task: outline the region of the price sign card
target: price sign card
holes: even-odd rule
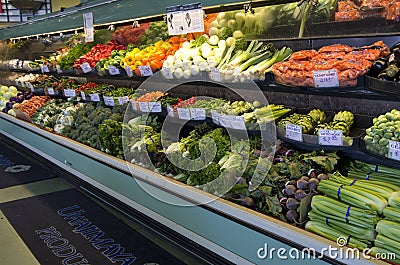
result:
[[[140,111],[145,112],[150,112],[150,110],[148,102],[139,102],[139,107]]]
[[[154,113],[158,113],[162,112],[162,107],[160,102],[150,102],[148,103],[150,112]]]
[[[119,69],[117,67],[113,66],[108,66],[108,70],[110,75],[119,75],[120,73]]]
[[[192,119],[197,120],[205,120],[206,118],[206,112],[204,108],[190,108],[190,115]]]
[[[162,70],[162,74],[164,78],[169,79],[173,79],[173,74],[171,70],[171,68],[167,67],[163,67]]]
[[[169,35],[177,35],[190,33],[195,32],[204,32],[204,25],[202,5],[201,3],[194,3],[192,4],[172,6],[166,8],[167,18],[168,31]]]
[[[302,127],[297,125],[290,124],[286,124],[286,138],[297,141],[301,142],[303,141],[302,134]]]
[[[90,101],[94,102],[98,102],[100,101],[100,97],[98,93],[92,93],[94,94],[89,94]]]
[[[388,153],[388,158],[400,161],[400,142],[389,140]]]
[[[219,117],[220,117],[219,113],[218,113],[215,111],[211,111],[211,115],[212,117],[213,123],[218,125],[220,124],[219,121]]]
[[[47,91],[48,95],[54,95],[54,89],[52,88],[47,88]]]
[[[141,76],[152,76],[153,74],[151,67],[146,65],[147,66],[139,66],[139,69]]]
[[[64,96],[67,97],[72,97],[76,96],[76,93],[74,89],[64,89]]]
[[[25,82],[25,87],[27,87],[32,91],[30,92],[34,92],[34,86],[29,82]],[[21,83],[23,83],[22,81]]]
[[[221,75],[219,69],[214,67],[211,67],[210,70],[210,78],[215,81],[220,82],[221,82]]]
[[[15,80],[15,84],[17,87],[20,86],[20,82],[17,80]],[[21,83],[22,83],[22,82],[21,81]]]
[[[42,73],[48,73],[49,71],[49,69],[47,65],[41,65],[40,68]]]
[[[137,111],[137,105],[136,101],[132,100],[131,99],[131,104],[132,110]]]
[[[190,110],[191,109],[185,108],[177,108],[177,111],[179,119],[185,120],[189,120],[191,119]]]
[[[56,67],[57,73],[61,74],[62,72],[60,65],[56,65]]]
[[[85,42],[93,42],[94,40],[94,39],[93,14],[92,12],[88,12],[83,14],[84,29],[85,37]]]
[[[318,130],[318,136],[319,144],[322,145],[338,146],[342,146],[343,144],[343,131],[341,130]]]
[[[86,101],[86,96],[84,92],[82,91],[80,92],[81,98],[82,100]]]
[[[129,97],[127,96],[123,96],[125,97],[119,97],[118,100],[119,105],[124,105],[124,104],[129,102]]]
[[[337,73],[336,69],[333,69],[329,70],[325,70],[317,71],[313,71],[314,82],[314,86],[317,87],[338,87],[339,85],[338,73]]]
[[[88,73],[92,71],[92,67],[88,64],[90,63],[84,63],[80,65],[81,68],[84,73]]]
[[[126,66],[125,69],[128,76],[131,77],[133,76],[133,73],[130,67],[131,66]]]
[[[167,110],[168,116],[173,117],[174,117],[174,111],[172,107],[171,106],[167,106]]]
[[[230,124],[231,119],[230,119],[229,115],[221,114],[219,114],[219,121],[220,125],[226,128],[231,128],[231,122]]]
[[[234,129],[242,130],[246,130],[245,122],[244,121],[244,117],[242,116],[230,116],[231,119],[230,124],[231,122],[231,127]]]
[[[106,106],[113,106],[111,107],[115,106],[115,102],[113,97],[107,96],[103,96],[103,99]]]

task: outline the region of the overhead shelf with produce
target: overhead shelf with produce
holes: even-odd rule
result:
[[[322,253],[324,247],[343,244],[336,239],[345,238],[345,247],[361,250],[372,248],[371,256],[391,252],[400,255],[398,237],[390,232],[398,206],[400,155],[398,85],[400,54],[396,16],[391,5],[359,10],[357,15],[343,2],[268,3],[263,1],[203,7],[207,14],[204,20],[205,31],[172,36],[168,35],[168,22],[138,15],[139,25],[124,21],[116,28],[95,29],[94,42],[85,43],[83,34],[52,35],[15,42],[3,47],[0,78],[2,85],[0,92],[0,134],[22,144],[62,168],[73,173],[86,189],[114,203],[137,209],[237,264],[258,263],[263,259],[263,246],[303,249],[313,247],[322,259],[307,259],[307,262],[369,264],[374,262],[364,257],[357,261]],[[365,32],[355,34],[350,30],[373,20],[364,13],[384,21],[384,28],[365,27]],[[332,30],[322,35],[315,25],[332,26]],[[251,235],[253,240],[244,246],[240,240]],[[387,262],[399,262],[387,256]],[[224,11],[212,14],[206,10]],[[197,207],[179,207],[175,205],[188,205]],[[346,18],[354,21],[336,21]]]

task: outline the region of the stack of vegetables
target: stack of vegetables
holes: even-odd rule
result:
[[[67,53],[62,56],[57,62],[57,63],[63,71],[64,70],[72,68],[74,66],[74,62],[79,58],[90,51],[90,49],[95,45],[91,43],[86,44],[78,43],[69,49]]]
[[[40,127],[44,128],[51,131],[53,130],[56,124],[59,114],[63,113],[66,108],[71,106],[74,104],[67,102],[66,102],[60,99],[54,99],[46,102],[46,104],[37,111],[31,118],[32,122]]]
[[[266,73],[275,62],[286,60],[292,53],[291,49],[285,47],[280,50],[276,50],[272,44],[265,45],[264,43],[256,41],[251,41],[249,45],[243,40],[243,36],[238,33],[238,36],[230,37],[226,39],[220,39],[216,34],[209,37],[203,35],[198,37],[194,40],[182,43],[182,48],[177,51],[174,56],[168,56],[166,60],[163,64],[163,69],[162,73],[165,77],[169,78],[166,73],[169,72],[177,79],[183,78],[188,79],[199,74],[203,71],[209,72],[213,69],[219,72],[218,78],[212,75],[210,76],[217,81],[244,82],[251,79],[264,79]]]
[[[109,66],[120,67],[121,63],[121,60],[123,60],[128,50],[133,49],[131,45],[130,47],[127,47],[127,50],[113,50],[108,58],[103,58],[99,60],[96,64],[96,68],[98,72],[99,73],[104,74],[104,72],[109,70]]]
[[[120,65],[124,70],[128,66],[130,67],[131,71],[136,73],[136,75],[140,76],[139,66],[150,66],[153,72],[154,72],[161,68],[165,60],[169,55],[173,56],[180,47],[182,42],[186,41],[186,39],[175,36],[165,41],[161,40],[158,41],[153,44],[141,49],[139,48],[135,48],[125,54],[125,58],[120,61]]]
[[[73,66],[74,68],[79,69],[82,64],[87,63],[93,68],[100,59],[108,58],[114,50],[125,50],[126,46],[120,44],[115,41],[111,41],[105,44],[97,44],[91,48],[89,52],[85,53],[85,54],[74,61]]]
[[[400,142],[400,111],[393,108],[393,110],[377,117],[373,119],[373,126],[372,126],[366,130],[366,135],[364,139],[367,149],[373,152],[383,156],[388,156],[388,148],[389,140]]]
[[[23,112],[29,116],[30,117],[32,117],[38,110],[39,109],[44,106],[44,105],[50,98],[46,96],[34,96],[27,100],[26,100],[21,103],[17,103],[13,105],[13,109],[16,109]]]
[[[127,46],[130,44],[138,45],[140,40],[140,38],[150,26],[150,23],[141,23],[139,27],[125,26],[122,27],[117,29],[113,34],[112,39],[123,45]]]

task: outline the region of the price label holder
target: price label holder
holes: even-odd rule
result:
[[[242,130],[246,130],[245,122],[244,121],[244,117],[242,116],[233,116],[229,117],[231,118],[231,127],[234,129]]]
[[[230,119],[229,115],[221,114],[219,114],[219,121],[220,125],[226,128],[231,128],[231,122],[230,124],[231,119]]]
[[[343,131],[341,130],[318,130],[318,139],[319,145],[339,146],[343,146]]]
[[[162,107],[160,102],[150,102],[148,103],[150,112],[154,113],[158,113],[162,112]]]
[[[48,95],[54,95],[55,93],[54,94],[54,89],[52,88],[47,88],[47,91]]]
[[[131,66],[127,66],[126,65],[125,70],[127,74],[127,76],[132,77],[133,77],[133,73],[130,67]]]
[[[171,106],[167,106],[167,110],[168,116],[173,117],[174,117],[174,111],[172,107]]]
[[[117,67],[113,66],[108,66],[108,70],[110,75],[119,75],[120,73],[119,69]]]
[[[17,80],[15,80],[15,84],[17,87],[20,86],[20,82]],[[21,83],[22,83],[22,82],[21,81]]]
[[[26,88],[27,86],[26,82],[22,81],[20,81],[20,83],[21,87]]]
[[[56,70],[58,74],[61,74],[62,72],[60,65],[56,65]]]
[[[191,118],[190,113],[190,109],[186,108],[177,108],[178,118],[184,120],[190,120]]]
[[[115,106],[115,102],[113,97],[103,96],[104,104],[107,106],[113,107]]]
[[[337,70],[335,69],[330,69],[332,70],[327,70],[315,71],[311,72],[313,73],[314,82],[314,86],[319,88],[320,87],[337,87],[339,86],[339,82]]]
[[[146,113],[150,112],[149,103],[147,102],[139,102],[139,108],[141,112],[146,112]]]
[[[26,82],[25,85],[25,87],[27,87],[32,91],[30,92],[34,92],[34,87],[30,82]],[[21,83],[23,83],[22,81]]]
[[[204,108],[190,108],[190,115],[193,120],[205,120],[206,118],[206,112]]]
[[[83,73],[88,73],[92,71],[92,67],[88,64],[90,63],[84,63],[80,65],[81,69],[82,69]]]
[[[137,111],[137,105],[136,101],[132,100],[130,101],[132,110]]]
[[[69,98],[72,97],[76,96],[76,93],[74,89],[64,89],[64,96]]]
[[[146,65],[147,66],[139,66],[139,69],[141,76],[152,76],[153,74],[151,67]]]
[[[173,79],[173,74],[171,68],[167,67],[163,67],[162,70],[162,71],[164,78],[169,79]]]
[[[302,142],[303,141],[302,132],[302,127],[297,125],[290,124],[286,124],[286,138],[296,141]]]
[[[92,93],[94,94],[89,94],[90,101],[94,102],[98,102],[100,101],[100,97],[98,93]]]
[[[400,142],[389,140],[388,153],[388,158],[393,159],[399,161],[400,161]]]
[[[215,81],[219,82],[223,81],[221,79],[221,75],[219,69],[215,67],[211,67],[210,70],[210,78]]]
[[[194,3],[192,4],[180,5],[168,7],[166,8],[167,18],[168,31],[169,35],[177,35],[190,33],[197,32],[204,32],[204,23],[202,5],[201,3]]]
[[[94,40],[94,23],[93,14],[92,12],[88,12],[83,14],[84,29],[85,37],[85,42],[93,42]]]
[[[42,73],[48,73],[49,71],[49,69],[47,65],[41,65],[40,68]]]
[[[212,119],[214,124],[219,125],[220,125],[219,120],[219,113],[218,113],[215,111],[211,111],[211,113]]]
[[[125,97],[119,97],[118,100],[119,105],[124,105],[124,104],[129,102],[129,97],[127,96],[123,96]]]
[[[86,101],[86,96],[84,92],[82,90],[80,93],[82,100]]]

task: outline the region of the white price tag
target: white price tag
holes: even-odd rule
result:
[[[139,66],[139,69],[141,76],[149,76],[153,75],[153,73],[151,67],[146,65],[147,66]]]
[[[191,118],[190,114],[190,110],[187,108],[177,108],[178,118],[184,120],[190,120]]]
[[[30,82],[26,82],[25,85],[26,87],[30,88],[31,92],[34,92],[34,87]]]
[[[230,124],[231,119],[230,119],[229,115],[223,114],[219,114],[219,121],[220,125],[226,128],[231,128],[231,122]]]
[[[84,29],[85,35],[85,42],[90,42],[94,41],[94,23],[93,14],[92,12],[88,12],[83,14]]]
[[[286,124],[286,138],[297,141],[301,142],[303,141],[302,132],[302,127],[297,125],[290,124]]]
[[[162,107],[160,102],[149,102],[149,106],[150,112],[154,113],[158,113],[162,112]]]
[[[233,116],[229,117],[231,118],[231,127],[234,129],[242,130],[246,130],[245,122],[244,121],[244,117],[242,116]]]
[[[388,153],[388,158],[400,161],[400,142],[389,140]]]
[[[133,76],[133,73],[130,67],[131,66],[126,66],[125,69],[128,76],[131,77]]]
[[[54,95],[54,89],[52,88],[47,88],[47,91],[48,95]]]
[[[174,117],[174,111],[172,107],[171,106],[167,106],[167,110],[168,116],[173,117]]]
[[[317,71],[313,71],[314,82],[314,86],[317,87],[335,87],[339,86],[339,82],[337,70],[336,69],[333,69],[329,70],[325,70]]]
[[[219,121],[219,113],[216,113],[218,112],[212,110],[211,113],[212,119],[214,124],[218,125],[220,124]]]
[[[23,88],[27,87],[27,86],[26,82],[22,81],[20,81],[20,83],[21,87],[25,87]]]
[[[125,97],[119,97],[118,100],[119,105],[124,105],[124,104],[129,102],[129,97],[127,96],[123,96]]]
[[[74,89],[64,89],[64,96],[67,97],[72,97],[76,96],[76,93]]]
[[[192,119],[195,120],[205,120],[206,118],[206,112],[204,108],[190,108],[190,114]]]
[[[60,65],[56,65],[56,67],[57,73],[61,74],[62,72]]]
[[[115,106],[115,102],[113,97],[107,96],[103,96],[103,99],[106,106],[113,106],[111,107]]]
[[[80,65],[81,68],[84,73],[88,73],[92,71],[92,67],[88,64],[90,63],[84,63]]]
[[[210,70],[210,78],[215,81],[220,82],[221,82],[221,77],[219,69],[214,67],[211,67]]]
[[[92,93],[94,94],[89,94],[90,101],[94,102],[98,102],[100,101],[100,97],[98,93]]]
[[[119,69],[117,67],[113,66],[108,66],[108,70],[110,75],[119,75],[120,73]]]
[[[20,82],[17,80],[15,80],[15,84],[17,87],[20,86]]]
[[[141,112],[150,112],[149,103],[147,102],[139,102],[139,108]]]
[[[189,33],[194,32],[204,32],[204,23],[202,5],[201,3],[195,3],[191,4],[172,6],[166,8],[167,18],[168,31],[169,35],[176,35]]]
[[[132,100],[131,99],[131,104],[132,110],[137,111],[137,105],[136,101]]]
[[[173,79],[173,74],[171,70],[172,69],[168,67],[164,67],[163,66],[162,71],[164,78],[169,79]]]
[[[343,131],[341,130],[318,130],[318,140],[320,145],[340,146],[344,145],[343,144]]]
[[[86,96],[84,92],[82,90],[80,93],[82,100],[86,101]]]
[[[40,68],[42,73],[48,73],[49,71],[49,69],[47,65],[41,65]]]

